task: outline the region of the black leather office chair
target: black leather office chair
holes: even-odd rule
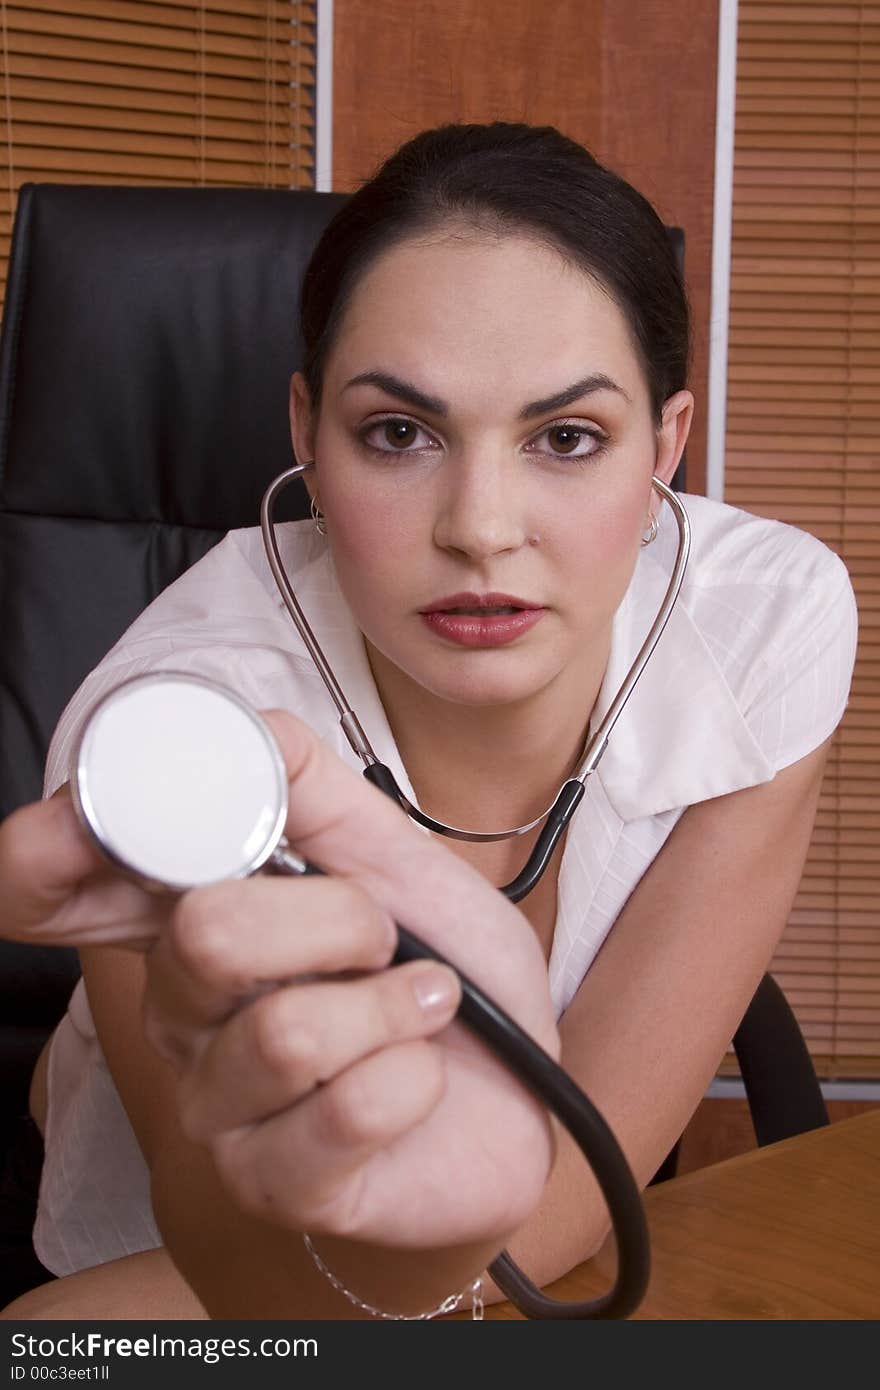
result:
[[[12,247],[0,356],[0,816],[39,796],[46,748],[59,714],[79,683],[150,600],[233,527],[256,524],[263,487],[291,461],[285,403],[289,376],[302,358],[295,317],[299,281],[315,241],[345,196],[307,192],[30,185],[21,189]],[[793,1017],[771,981],[766,980],[736,1038],[761,1143],[827,1122],[812,1067]],[[33,1059],[63,1010],[78,973],[75,953],[0,943],[0,1122],[24,1111]],[[778,1071],[780,1035],[789,1048],[783,1082]],[[305,490],[285,514],[306,515]],[[773,1019],[773,1043],[768,1046],[768,1009]]]
[[[232,528],[257,521],[263,487],[291,458],[285,405],[289,375],[300,359],[295,302],[301,275],[315,242],[343,196],[293,192],[48,186],[25,186],[20,194],[9,268],[0,361],[0,816],[39,796],[47,743],[62,708],[88,672],[152,598]],[[64,1007],[78,972],[75,953],[0,944],[0,1117],[22,1106],[33,1059]]]

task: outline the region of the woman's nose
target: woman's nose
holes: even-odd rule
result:
[[[527,539],[524,495],[517,483],[515,464],[508,458],[489,456],[485,451],[480,455],[460,460],[446,471],[434,529],[434,540],[439,547],[460,553],[473,560],[484,560],[494,555],[518,549]]]

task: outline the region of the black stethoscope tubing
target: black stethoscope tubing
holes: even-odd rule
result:
[[[500,1008],[463,973],[458,971],[463,997],[457,1015],[503,1059],[521,1082],[560,1120],[589,1162],[609,1209],[618,1251],[617,1279],[611,1290],[593,1301],[565,1302],[549,1297],[537,1288],[504,1250],[489,1267],[490,1274],[506,1297],[528,1318],[613,1319],[626,1317],[637,1308],[647,1288],[650,1271],[650,1241],[640,1193],[623,1151],[603,1117],[574,1080]],[[428,957],[447,965],[445,959],[404,928],[399,928],[399,944],[394,964]]]
[[[457,1016],[488,1044],[532,1093],[561,1121],[588,1161],[607,1205],[617,1246],[617,1276],[610,1292],[585,1302],[564,1302],[550,1297],[537,1288],[504,1250],[488,1269],[501,1291],[527,1318],[588,1320],[625,1318],[636,1309],[645,1293],[650,1275],[650,1242],[640,1193],[626,1158],[607,1122],[574,1080],[487,995],[449,961],[399,924],[398,946],[392,964],[428,958],[454,969],[461,983],[462,997]],[[588,747],[579,777],[566,780],[550,810],[521,874],[500,890],[515,904],[525,898],[539,880],[584,793],[586,777],[593,771],[607,745],[608,737],[665,626],[680,589],[689,548],[688,515],[670,489],[656,479],[653,486],[671,504],[679,526],[680,542],[676,565],[658,616],[625,680]],[[262,501],[261,521],[267,557],[283,599],[339,711],[342,725],[352,747],[365,763],[364,776],[424,826],[461,839],[498,839],[533,828],[529,825],[503,835],[469,835],[438,824],[415,808],[402,793],[390,769],[378,761],[351,707],[345,699],[296,599],[283,565],[275,537],[272,516],[274,502],[281,489],[312,465],[297,465],[272,482]],[[283,872],[322,872],[301,860],[292,871],[291,862],[299,857],[282,855]]]
[[[393,966],[427,958],[454,970],[460,981],[463,996],[456,1016],[484,1041],[536,1097],[559,1119],[588,1161],[607,1205],[617,1246],[617,1278],[611,1290],[593,1301],[567,1302],[546,1296],[524,1273],[505,1250],[489,1266],[489,1272],[505,1296],[529,1319],[621,1319],[635,1311],[644,1295],[650,1275],[650,1242],[640,1193],[625,1156],[607,1122],[572,1077],[493,1000],[449,960],[398,923],[398,946],[392,961]],[[319,874],[323,871],[286,850],[271,861],[281,872]]]

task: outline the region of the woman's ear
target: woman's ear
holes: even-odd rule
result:
[[[314,459],[315,455],[314,445],[315,425],[312,415],[309,389],[302,373],[298,371],[291,377],[289,400],[289,416],[292,447],[297,463],[302,464]],[[313,470],[302,475],[302,480],[308,489],[310,496],[314,496],[315,484]]]
[[[663,407],[660,426],[657,435],[657,451],[654,475],[669,486],[675,473],[684,450],[693,419],[694,397],[689,390],[680,390],[667,399]]]

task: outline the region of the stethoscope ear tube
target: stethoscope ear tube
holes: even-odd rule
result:
[[[473,831],[443,823],[426,814],[402,792],[388,767],[381,764],[336,677],[300,605],[286,571],[274,529],[273,512],[278,493],[294,479],[315,465],[313,461],[288,469],[270,484],[261,503],[261,525],[266,557],[283,602],[339,713],[340,725],[353,751],[363,761],[365,776],[388,793],[417,824],[447,838],[477,843],[496,842],[527,834],[543,822],[547,822],[523,872],[502,890],[514,902],[520,901],[535,886],[577,801],[569,806],[573,783],[563,785],[553,806],[525,824],[505,830]],[[596,729],[590,734],[576,778],[572,780],[583,784],[596,768],[607,747],[611,733],[643,673],[677,601],[687,565],[690,547],[690,526],[686,510],[674,492],[655,476],[651,485],[672,509],[679,535],[677,554],[664,596],[649,631],[618,690]]]

